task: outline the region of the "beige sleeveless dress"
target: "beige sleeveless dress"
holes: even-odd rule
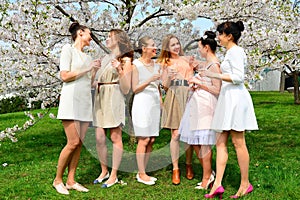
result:
[[[99,83],[95,91],[94,106],[94,116],[93,125],[97,127],[106,128],[113,128],[125,125],[125,98],[121,91],[118,83],[119,81],[119,77],[118,73],[116,69],[112,67],[111,62],[116,56],[109,54],[102,59],[101,66],[96,75],[96,79]]]

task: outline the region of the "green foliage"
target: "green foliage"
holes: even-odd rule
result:
[[[28,102],[25,97],[19,96],[12,96],[14,97],[5,98],[0,100],[0,114],[16,112],[23,111],[27,111],[31,109],[26,106]],[[35,101],[34,103],[33,101],[31,107],[34,109],[40,108],[41,104],[41,101]]]
[[[25,99],[21,97],[17,96],[15,97],[6,98],[1,100],[0,101],[0,114],[7,113],[22,111],[28,110],[27,107],[27,103]]]
[[[177,186],[171,184],[171,165],[159,170],[149,173],[149,174],[158,178],[157,184],[153,186],[148,186],[138,183],[135,179],[135,173],[119,172],[117,177],[128,185],[119,184],[107,189],[102,189],[100,185],[92,184],[93,180],[99,175],[100,171],[99,161],[96,156],[92,155],[89,148],[83,148],[76,176],[76,180],[90,189],[89,193],[82,193],[71,190],[69,197],[57,194],[51,185],[55,176],[58,156],[66,141],[65,135],[60,121],[47,118],[18,136],[18,143],[13,143],[7,139],[0,144],[0,189],[1,199],[103,199],[107,200],[116,199],[187,199],[204,199],[203,195],[209,191],[194,190],[202,175],[202,169],[197,158],[194,155],[193,166],[195,173],[195,178],[190,181],[185,178],[185,156],[180,157],[179,164],[182,173],[181,178],[181,184]],[[265,92],[251,92],[259,126],[259,130],[246,132],[246,139],[250,157],[249,177],[255,191],[243,199],[255,200],[280,199],[291,200],[300,198],[299,183],[300,149],[299,135],[300,125],[300,107],[294,104],[293,93]],[[222,183],[225,189],[224,198],[227,199],[238,190],[240,179],[240,174],[235,152],[230,139],[228,147],[229,157],[224,177]],[[1,126],[7,125],[11,126],[19,122],[21,124],[24,117],[23,112],[0,115]],[[154,151],[169,143],[170,137],[169,131],[162,130],[154,145]],[[134,151],[134,147],[128,145],[129,137],[123,133],[124,149]],[[215,170],[215,147],[213,153],[213,167]],[[94,134],[93,128],[89,128],[89,134]],[[123,157],[122,164],[128,162]]]

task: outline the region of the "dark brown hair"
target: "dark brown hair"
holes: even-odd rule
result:
[[[217,47],[216,34],[214,32],[210,31],[206,31],[203,36],[204,37],[201,37],[199,41],[201,41],[201,43],[203,46],[208,45],[212,51],[213,52],[215,53]]]
[[[85,27],[87,26],[81,25],[76,21],[72,23],[69,28],[69,31],[71,34],[73,41],[75,41],[77,37],[77,31],[79,30],[86,31],[84,30],[89,28]]]
[[[237,44],[238,41],[241,36],[241,32],[244,31],[244,25],[242,21],[233,22],[229,21],[221,23],[217,27],[217,31],[221,34],[225,33],[227,35],[231,34],[233,37],[233,42]]]

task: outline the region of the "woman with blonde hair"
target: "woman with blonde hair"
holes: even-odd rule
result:
[[[141,57],[133,61],[132,85],[132,89],[135,95],[134,96],[132,110],[132,119],[135,136],[137,137],[138,143],[136,151],[136,156],[138,168],[138,172],[136,176],[138,182],[148,185],[154,185],[157,179],[147,175],[146,168],[150,155],[152,151],[152,147],[156,137],[159,136],[160,110],[161,99],[159,90],[160,66],[151,59],[156,55],[157,48],[153,39],[147,36],[145,36],[139,39],[137,47],[138,52],[141,54]]]
[[[179,134],[178,130],[180,123],[185,107],[188,96],[189,87],[188,83],[188,79],[193,76],[193,67],[190,63],[190,58],[184,56],[180,42],[178,38],[175,35],[169,34],[163,38],[162,45],[161,53],[158,58],[157,62],[161,64],[162,70],[162,82],[163,88],[167,91],[165,99],[163,105],[161,125],[164,128],[171,129],[171,134],[170,149],[173,167],[172,183],[176,185],[180,184],[180,173],[178,161],[179,159]],[[186,148],[186,177],[189,179],[193,179],[194,176],[192,168],[192,156],[193,152],[191,147]]]

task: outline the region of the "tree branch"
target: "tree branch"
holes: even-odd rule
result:
[[[91,32],[91,36],[92,38],[96,43],[97,44],[107,53],[110,53],[109,49],[106,48],[101,42],[93,33],[94,32]],[[66,12],[63,9],[63,8],[58,5],[55,5],[55,9],[56,8],[63,14],[67,17],[73,22],[76,21],[75,19]]]
[[[160,13],[166,10],[163,10],[165,9],[159,8],[159,10],[155,12],[148,16],[139,23],[136,27],[140,27],[148,21],[152,19],[157,18],[163,16],[171,16],[174,14],[169,13],[165,13],[157,15],[159,14],[157,13]]]

